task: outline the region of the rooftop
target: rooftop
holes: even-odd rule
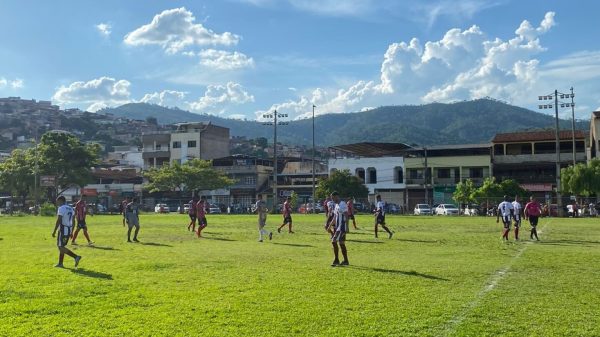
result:
[[[492,143],[505,143],[518,142],[541,141],[554,141],[556,138],[555,131],[551,130],[547,130],[545,131],[514,132],[512,133],[499,133],[492,139]],[[568,140],[572,139],[572,131],[568,130],[564,130],[560,132],[559,138],[562,140]],[[575,139],[585,139],[587,135],[585,131],[581,130],[575,130]]]
[[[407,150],[413,147],[403,143],[387,143],[365,142],[360,143],[332,146],[330,149],[350,154],[361,157],[381,157],[398,155],[402,155]]]

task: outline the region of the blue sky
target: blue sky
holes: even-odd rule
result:
[[[50,100],[64,107],[77,107],[91,111],[130,102],[147,102],[226,117],[254,119],[273,109],[287,113],[293,118],[306,117],[315,103],[317,113],[339,113],[364,110],[375,106],[445,102],[489,96],[532,109],[537,107],[537,96],[575,86],[578,118],[588,118],[590,112],[600,108],[600,42],[593,24],[600,9],[600,2],[473,0],[390,1],[384,0],[335,0],[106,1],[65,0],[49,1],[3,0],[0,4],[0,95]]]

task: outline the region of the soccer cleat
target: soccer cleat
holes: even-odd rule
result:
[[[281,233],[281,228],[279,228],[277,229],[278,233]]]
[[[258,242],[263,242],[263,240],[261,239],[259,239]]]
[[[343,261],[339,264],[342,266],[348,266],[349,264],[350,263],[346,260]]]
[[[93,243],[95,242],[92,241],[88,242],[89,247],[90,246],[93,246],[95,244]]]
[[[334,260],[331,265],[333,267],[339,266],[340,264],[339,260]]]
[[[82,258],[81,256],[76,256],[75,259],[75,268],[77,268],[79,263]]]
[[[133,241],[137,243],[140,242],[137,238],[134,238]]]
[[[293,231],[289,231],[289,234],[295,234],[295,232]]]
[[[392,232],[390,232],[389,235],[389,239],[391,239],[394,233]]]
[[[271,231],[269,234],[269,240],[272,240],[273,233]]]
[[[58,264],[57,264],[53,267],[58,268],[64,268],[64,265],[60,263]]]
[[[71,245],[79,245],[74,241],[73,242],[72,240]]]
[[[132,242],[129,238],[127,241],[127,242],[131,243]]]

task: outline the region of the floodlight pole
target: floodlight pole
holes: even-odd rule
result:
[[[278,113],[277,110],[274,110],[274,153],[274,161],[273,166],[274,164],[273,177],[273,213],[278,213],[278,208],[277,210],[278,205],[277,182],[278,171],[277,152],[277,117]]]
[[[577,165],[576,164],[576,150],[575,131],[575,127],[574,106],[574,90],[572,86],[570,89],[571,95],[571,99],[572,119],[572,147],[573,155],[572,153],[573,159],[573,166]]]
[[[554,91],[555,115],[555,130],[556,140],[555,138],[556,146],[556,182],[557,204],[557,208],[558,216],[561,217],[562,215],[562,205],[561,186],[560,175],[561,177],[560,158],[560,137],[558,109],[558,91],[556,90]]]
[[[312,202],[312,212],[316,214],[316,204],[315,185],[316,181],[315,180],[315,109],[316,107],[313,103],[312,108]]]

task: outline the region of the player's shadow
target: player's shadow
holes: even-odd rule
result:
[[[314,248],[314,246],[305,244],[296,244],[286,243],[272,242],[272,244],[277,245],[281,245],[295,247],[310,248]]]
[[[419,277],[427,279],[442,281],[449,281],[449,279],[444,278],[432,275],[425,274],[414,271],[406,271],[389,269],[358,266],[350,266],[350,268],[378,272],[383,273],[396,274],[408,276],[412,276]]]
[[[93,245],[91,246],[87,246],[92,249],[104,250],[113,251],[113,250],[116,251],[121,250],[111,247],[106,247]]]
[[[139,244],[147,246],[165,247],[172,247],[174,246],[166,244],[151,242],[140,242]]]
[[[348,242],[358,243],[375,244],[381,244],[384,242],[380,241],[375,241],[359,240],[354,239],[350,240],[345,240]]]
[[[204,237],[204,236],[201,238],[205,239],[219,241],[234,242],[238,240],[236,240],[227,238],[213,237]]]
[[[71,269],[71,272],[80,275],[93,278],[109,280],[113,280],[113,278],[111,274],[104,273],[91,270],[81,269]]]
[[[600,245],[600,241],[575,240],[545,240],[543,241],[537,242],[538,244],[555,245]]]
[[[443,243],[443,241],[431,240],[424,240],[406,239],[396,239],[399,241],[405,242],[422,243],[432,243],[434,244],[439,243]]]

